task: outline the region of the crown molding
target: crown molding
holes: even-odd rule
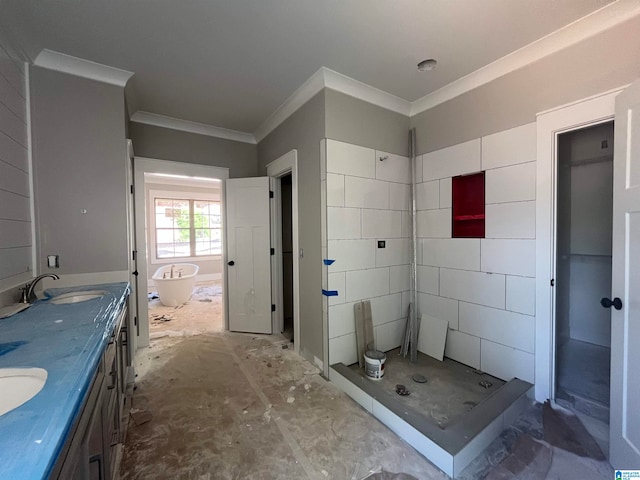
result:
[[[34,61],[34,65],[44,68],[61,72],[122,87],[124,87],[134,73],[132,72],[86,60],[46,49],[43,49],[37,56]]]
[[[254,134],[258,142],[263,139],[310,99],[324,88],[331,89],[398,113],[409,116],[410,108],[410,102],[330,69],[326,67],[321,67],[286,100],[261,124]]]
[[[603,32],[640,14],[640,3],[636,0],[618,0],[549,34],[481,68],[411,103],[410,116],[418,114],[492,81],[525,66]]]
[[[332,70],[325,67],[321,67],[324,73],[324,86],[328,88],[359,99],[397,113],[408,116],[410,113],[411,103],[406,100],[374,87]]]
[[[324,67],[322,67],[310,77],[270,115],[267,118],[256,130],[254,134],[256,141],[260,142],[270,133],[307,102],[325,87],[324,72]]]
[[[256,139],[253,134],[219,127],[207,124],[199,123],[138,110],[130,117],[130,121],[175,130],[198,134],[250,144],[257,144]]]

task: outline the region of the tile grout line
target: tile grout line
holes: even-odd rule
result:
[[[318,480],[322,478],[314,469],[309,460],[302,450],[298,442],[294,439],[286,425],[278,416],[274,415],[273,419],[285,441],[291,449],[294,456],[306,473],[308,478],[314,480]],[[238,365],[249,384],[263,404],[265,408],[270,409],[274,413],[274,408],[272,404],[268,399],[240,358],[233,350],[225,337],[222,337],[224,345],[227,347],[228,351]]]

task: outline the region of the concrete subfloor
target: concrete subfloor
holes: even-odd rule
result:
[[[139,352],[136,358],[137,386],[132,402],[133,411],[145,410],[151,413],[152,420],[138,426],[130,419],[121,470],[123,479],[335,479],[360,480],[376,469],[397,473],[402,472],[418,479],[443,479],[447,477],[408,445],[331,384],[323,379],[316,368],[288,348],[291,344],[280,336],[267,337],[228,333],[216,333],[181,338],[167,337],[153,341],[150,347]]]
[[[207,332],[220,332],[224,330],[224,323],[221,281],[211,281],[196,284],[191,298],[185,304],[174,307],[163,306],[159,298],[153,298],[149,300],[149,331],[151,339],[159,338],[167,336],[186,336],[195,335]]]
[[[290,349],[291,344],[280,336],[260,336],[219,332],[186,337],[164,337],[153,341],[149,347],[138,352],[136,358],[137,388],[132,399],[132,412],[149,411],[151,421],[137,425],[130,417],[121,470],[121,479],[311,479],[360,480],[366,477],[373,479],[441,479],[449,478],[344,394],[320,376],[318,370]],[[608,463],[580,457],[545,443],[541,404],[534,404],[463,471],[459,478],[466,480],[489,478],[524,478],[535,480],[550,478],[574,478],[589,479],[612,478],[613,471]],[[513,452],[520,464],[516,439],[525,434],[544,445],[544,452],[549,452],[547,465],[527,455],[522,472],[511,475],[501,464]],[[371,471],[403,472],[403,476],[379,473],[369,476]]]
[[[411,363],[410,359],[401,356],[398,348],[386,353],[385,372],[383,379],[377,380],[388,392],[395,392],[397,384],[403,384],[411,394],[407,396],[397,396],[398,401],[420,412],[441,428],[447,427],[482,401],[495,393],[505,382],[499,379],[447,358],[440,361],[419,352],[416,363]],[[420,374],[427,378],[427,383],[418,383],[412,380],[413,374]],[[349,367],[364,377],[364,368],[359,368],[357,363]],[[487,382],[488,389],[481,386],[480,382]]]

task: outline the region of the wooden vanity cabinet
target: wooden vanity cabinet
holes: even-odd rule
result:
[[[98,368],[94,375],[88,396],[66,441],[61,454],[49,478],[61,480],[107,480],[115,478],[117,467],[118,453],[123,437],[121,430],[123,409],[126,392],[126,372],[131,363],[129,358],[124,356],[127,350],[126,339],[127,310],[126,306],[119,316],[108,345],[100,360]]]

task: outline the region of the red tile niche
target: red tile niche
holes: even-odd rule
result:
[[[485,238],[485,171],[469,175],[457,176],[452,178],[452,238]]]

